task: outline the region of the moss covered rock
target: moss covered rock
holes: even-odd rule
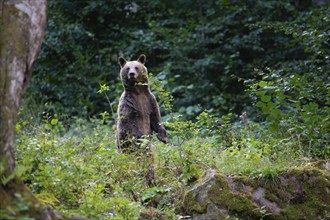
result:
[[[252,219],[325,219],[330,218],[330,163],[327,161],[318,161],[299,168],[293,168],[285,172],[278,174],[276,178],[272,180],[260,179],[257,180],[242,176],[228,176],[218,173],[211,169],[205,172],[193,188],[186,193],[184,200],[184,208],[187,214],[192,216],[195,220],[204,219],[212,219],[212,220],[233,218]]]

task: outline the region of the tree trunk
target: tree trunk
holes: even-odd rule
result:
[[[14,154],[15,132],[15,126],[18,112],[22,96],[30,78],[33,64],[38,54],[43,37],[46,20],[47,0],[0,0],[0,199],[0,219],[31,216],[37,219],[63,219],[61,215],[51,210],[49,207],[41,206],[37,200],[23,182],[16,177],[15,172],[15,159]],[[24,204],[30,208],[28,210],[20,208]]]
[[[15,124],[22,96],[28,81],[31,76],[32,66],[36,58],[40,48],[43,36],[46,19],[46,0],[0,0],[0,161],[0,175],[7,177],[13,174],[15,166],[15,159],[13,149],[15,141]]]
[[[73,219],[78,220],[83,220],[83,217],[77,216],[70,218],[66,218],[60,213],[52,210],[50,206],[41,205],[31,192],[15,174],[15,161],[14,150],[16,123],[17,116],[20,105],[21,99],[31,75],[33,64],[39,52],[44,32],[46,22],[47,0],[0,0],[0,219],[24,219],[31,216],[33,219],[48,220],[66,220]]]

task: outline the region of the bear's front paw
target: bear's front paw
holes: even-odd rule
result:
[[[167,144],[168,140],[167,137],[160,137],[160,135],[157,135],[157,138],[164,143]]]
[[[140,130],[136,130],[134,133],[134,137],[139,138],[143,137],[144,135]]]
[[[167,135],[165,129],[159,129],[159,131],[157,137],[159,140],[166,144],[168,141]]]

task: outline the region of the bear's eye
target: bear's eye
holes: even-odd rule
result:
[[[138,67],[135,67],[135,70],[138,70]]]
[[[128,66],[126,70],[128,71],[126,72],[129,72],[130,68]]]

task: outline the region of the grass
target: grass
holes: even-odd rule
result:
[[[40,201],[49,204],[67,215],[78,214],[93,219],[137,219],[142,215],[154,216],[154,219],[177,219],[182,215],[181,208],[184,194],[205,171],[210,168],[226,174],[237,175],[246,175],[255,178],[266,178],[272,180],[279,173],[300,163],[296,156],[278,142],[265,134],[261,134],[258,125],[251,130],[231,123],[227,120],[222,120],[218,127],[211,123],[205,123],[201,120],[194,123],[182,121],[176,118],[166,124],[170,138],[170,143],[166,145],[153,138],[153,148],[156,178],[156,187],[147,187],[144,176],[147,159],[139,154],[121,154],[117,152],[115,144],[115,131],[112,126],[106,124],[104,118],[88,120],[74,119],[70,126],[65,126],[56,116],[46,117],[42,122],[35,124],[31,121],[21,121],[16,128],[18,132],[16,150],[18,168],[24,181],[31,189]]]

